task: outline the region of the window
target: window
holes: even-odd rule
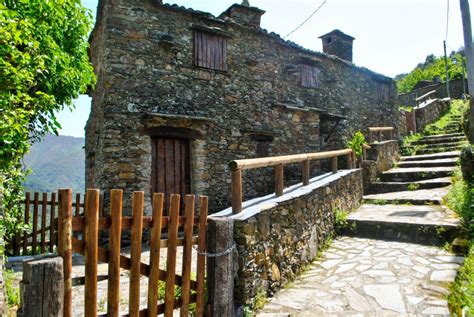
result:
[[[386,84],[382,83],[377,83],[377,87],[378,99],[385,102],[389,102],[390,100],[390,86]]]
[[[216,70],[223,71],[227,71],[226,54],[227,56],[227,40],[225,37],[205,32],[194,30],[194,65],[200,67]]]
[[[316,88],[320,86],[320,77],[319,79],[320,70],[317,68],[313,66],[305,64],[301,64],[300,67],[300,76],[301,84],[303,87]]]

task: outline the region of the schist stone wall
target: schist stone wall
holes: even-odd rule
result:
[[[442,116],[442,114],[448,110],[450,106],[450,101],[447,97],[446,99],[436,99],[430,100],[423,104],[419,106],[414,108],[413,111],[415,111],[416,129],[417,132],[422,132],[426,126],[432,123]]]
[[[144,190],[149,204],[149,191],[160,185],[156,177],[160,159],[167,160],[170,154],[166,145],[164,154],[157,150],[160,146],[156,139],[173,139],[180,147],[180,160],[169,161],[176,166],[189,159],[190,171],[175,172],[174,177],[187,177],[189,185],[178,187],[177,191],[209,195],[210,212],[230,206],[230,171],[227,164],[232,160],[246,158],[304,153],[340,147],[353,131],[377,124],[393,126],[398,119],[395,85],[392,79],[375,73],[334,56],[307,50],[259,27],[260,17],[264,12],[256,8],[234,5],[219,17],[198,11],[162,4],[158,1],[100,0],[98,9],[97,22],[91,37],[91,58],[98,76],[98,83],[92,95],[92,111],[86,127],[86,174],[87,186],[105,190],[106,200],[109,188],[125,189],[124,197],[130,197],[133,190]],[[256,197],[269,192],[273,178],[266,171],[248,172],[244,177],[244,198]],[[166,193],[174,191],[167,187]]]
[[[362,169],[355,170],[342,170],[335,174],[326,174],[312,179],[308,186],[296,185],[286,189],[283,196],[277,197],[273,195],[262,198],[257,198],[244,204],[244,209],[240,214],[231,215],[230,209],[218,213],[212,218],[229,216],[233,221],[233,239],[237,247],[237,256],[233,257],[238,268],[235,280],[234,295],[236,304],[253,306],[257,294],[269,296],[295,278],[302,268],[314,259],[328,237],[334,233],[334,213],[336,208],[347,211],[351,211],[359,207],[363,196],[362,175]]]

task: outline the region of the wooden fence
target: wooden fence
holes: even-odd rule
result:
[[[33,255],[49,253],[54,253],[57,245],[57,212],[58,202],[56,193],[40,193],[36,192],[32,194],[28,191],[25,195],[25,200],[23,200],[20,207],[24,210],[23,218],[24,224],[28,226],[28,229],[15,235],[12,240],[8,241],[6,249],[8,255],[12,256],[27,255]],[[79,193],[77,193],[72,204],[75,216],[83,215],[84,197]],[[100,199],[99,203],[100,209],[100,214],[102,214],[103,204],[103,195],[100,195]]]
[[[355,168],[355,152],[351,149],[340,150],[303,154],[260,158],[237,160],[230,162],[231,176],[232,208],[233,213],[238,213],[242,211],[242,170],[269,167],[274,167],[275,171],[275,192],[277,197],[283,195],[284,182],[283,171],[284,164],[298,163],[302,163],[303,185],[308,185],[310,177],[310,161],[330,158],[332,171],[335,174],[338,169],[337,157],[342,156],[347,156],[347,165],[349,169]]]
[[[195,211],[196,199],[195,195],[186,195],[182,204],[180,195],[171,195],[168,213],[164,211],[164,194],[158,192],[152,196],[152,216],[144,216],[144,192],[134,192],[132,199],[132,216],[122,216],[122,190],[112,190],[110,198],[110,216],[103,217],[101,212],[102,200],[98,189],[88,189],[83,203],[78,193],[73,203],[72,192],[69,188],[58,191],[58,202],[54,192],[49,201],[46,193],[39,200],[39,193],[35,193],[34,200],[28,192],[25,201],[25,221],[34,225],[31,233],[16,237],[13,244],[14,253],[19,253],[19,247],[14,247],[23,242],[23,253],[43,253],[56,251],[64,259],[64,317],[73,317],[72,302],[73,298],[72,293],[73,280],[72,275],[72,253],[78,253],[85,256],[85,278],[75,280],[75,285],[84,285],[84,316],[156,316],[160,314],[172,316],[173,310],[180,308],[180,316],[188,316],[189,305],[195,303],[195,316],[204,316],[204,301],[206,234],[207,229],[208,197],[199,196],[198,209],[199,213]],[[98,262],[108,263],[107,314],[98,314],[98,294],[97,283],[104,278],[98,276]],[[129,270],[129,302],[127,314],[120,314],[120,269]],[[142,263],[142,229],[150,229],[150,263]],[[140,307],[140,276],[148,277],[147,308]],[[122,230],[131,230],[130,258],[121,253]],[[99,246],[99,234],[100,230],[109,230],[109,249]],[[193,245],[197,245],[196,270],[196,280],[191,280],[192,251]],[[177,246],[182,246],[182,275],[176,275]],[[167,248],[166,261],[166,270],[160,269],[160,251]],[[159,299],[159,282],[164,283],[164,298]],[[180,216],[180,205],[184,205],[184,215]],[[33,216],[29,217],[32,206]],[[174,291],[177,286],[181,292]]]
[[[102,316],[155,316],[162,313],[171,317],[174,309],[179,308],[181,316],[188,316],[189,304],[196,303],[196,316],[202,316],[204,311],[204,289],[206,236],[208,199],[204,195],[199,198],[199,216],[195,216],[195,195],[185,195],[185,216],[179,216],[180,202],[180,195],[171,195],[169,216],[163,216],[164,194],[154,194],[152,201],[152,217],[143,217],[144,201],[144,192],[134,192],[132,200],[132,217],[122,216],[122,190],[111,190],[110,217],[99,217],[99,190],[89,189],[86,194],[84,215],[72,216],[72,194],[70,190],[59,190],[59,231],[58,252],[64,259],[65,293],[65,317],[72,316],[72,251],[85,255],[85,292],[84,315],[93,317],[97,315],[97,261],[108,263],[107,314]],[[120,269],[130,270],[128,314],[120,315]],[[142,230],[149,227],[151,233],[150,248],[150,262],[146,264],[141,262]],[[120,254],[122,230],[131,230],[131,243],[130,258]],[[148,276],[148,295],[146,308],[140,309],[140,275]],[[196,281],[191,280],[192,248],[194,244],[198,245]],[[100,230],[109,230],[109,249],[99,247],[98,239]],[[181,275],[176,275],[177,246],[183,246],[183,262]],[[161,248],[167,248],[166,270],[159,269]],[[164,300],[158,300],[158,281],[165,281],[165,293]],[[180,295],[176,299],[174,286],[181,287]],[[81,232],[83,239],[79,239],[73,236],[72,232]],[[167,229],[167,239],[162,239],[162,229]],[[179,227],[183,227],[183,238],[178,238]],[[198,227],[198,235],[193,237],[194,227]]]

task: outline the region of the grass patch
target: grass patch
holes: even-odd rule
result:
[[[423,132],[423,135],[434,135],[444,133],[445,130],[447,130],[449,125],[454,121],[458,122],[460,127],[462,121],[456,118],[461,117],[463,116],[461,115],[465,112],[465,108],[468,107],[468,102],[464,100],[453,100],[450,107],[449,111],[446,112],[435,122],[426,126]]]
[[[339,232],[344,229],[348,226],[348,223],[347,218],[349,214],[350,213],[346,211],[339,208],[335,208],[334,213],[334,228],[336,232]]]
[[[474,316],[474,221],[474,191],[473,184],[463,179],[460,167],[457,167],[452,178],[453,182],[452,188],[446,197],[444,198],[443,203],[459,214],[468,230],[470,239],[469,246],[469,250],[465,258],[464,264],[459,270],[455,281],[451,287],[451,293],[448,299],[450,309],[453,316]]]
[[[407,186],[408,191],[414,191],[419,189],[420,185],[421,184],[416,183],[412,183]]]
[[[448,297],[448,301],[452,315],[460,317],[463,316],[474,316],[474,244],[471,240],[470,250],[465,259],[464,265],[459,270],[455,281],[452,287],[450,296]],[[464,308],[464,314],[462,313]]]
[[[14,281],[14,272],[11,270],[6,269],[3,273],[4,282],[5,286],[6,294],[6,298],[8,307],[11,308],[17,306],[17,308],[20,304],[20,292],[19,288],[15,286]]]

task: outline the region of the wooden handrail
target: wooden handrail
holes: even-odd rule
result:
[[[332,172],[336,173],[338,169],[337,164],[337,157],[342,156],[346,156],[347,160],[347,164],[349,169],[355,168],[355,152],[351,149],[340,150],[302,154],[269,157],[237,160],[231,161],[229,165],[231,172],[232,209],[233,213],[238,213],[242,211],[242,170],[270,167],[274,167],[275,171],[275,192],[276,196],[282,196],[284,185],[283,167],[285,164],[298,163],[302,163],[302,167],[303,171],[302,175],[304,187],[309,184],[310,172],[310,161],[328,158],[331,158],[331,164]]]
[[[375,132],[386,131],[390,131],[394,130],[394,127],[368,127],[369,131]]]
[[[427,93],[415,99],[416,102],[420,101],[427,98],[429,96],[437,92],[435,91],[437,90],[433,90],[431,91],[430,91]]]
[[[235,170],[239,169],[243,170],[275,166],[279,164],[287,164],[294,163],[303,162],[307,160],[314,160],[335,157],[333,156],[338,156],[347,155],[353,151],[350,149],[339,150],[322,152],[281,156],[249,159],[235,160],[229,163],[231,170]]]
[[[389,133],[390,140],[394,139],[393,138],[394,127],[369,127],[368,130],[368,142],[371,143],[372,143],[373,137],[372,139],[373,133],[377,132],[378,134],[378,141],[381,142],[382,140],[382,133],[388,131]]]

